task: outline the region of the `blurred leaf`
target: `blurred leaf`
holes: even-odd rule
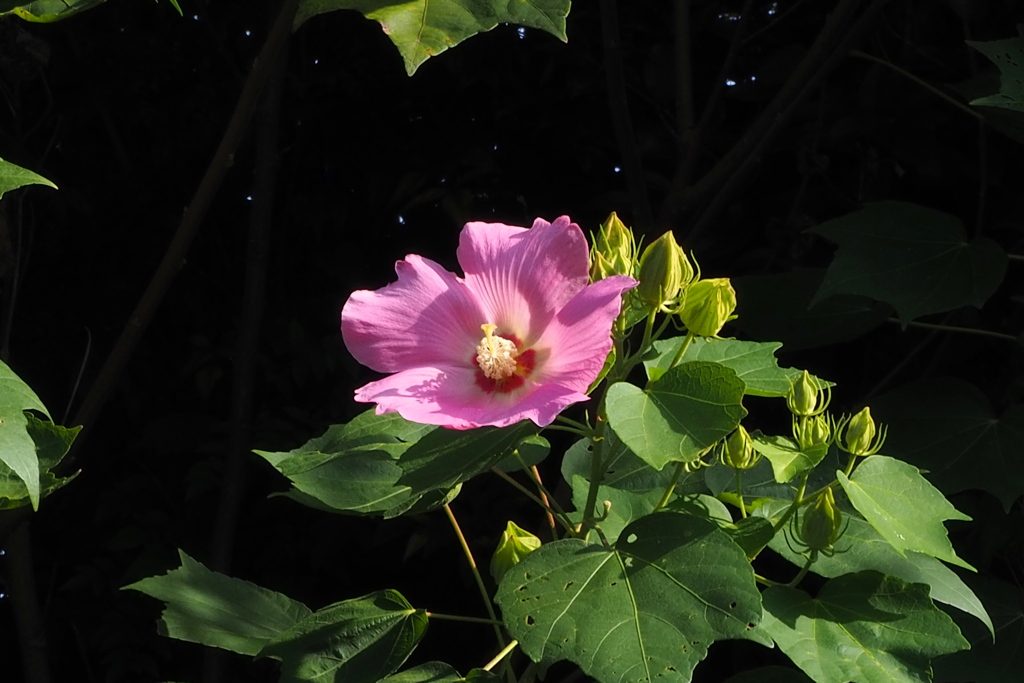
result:
[[[570,539],[547,543],[506,574],[496,596],[507,628],[529,657],[544,666],[565,659],[575,662],[588,675],[602,681],[637,680],[688,683],[693,669],[713,642],[723,639],[749,639],[768,644],[758,625],[762,607],[751,567],[742,551],[714,523],[684,514],[664,512],[644,517],[626,527],[613,548]]]
[[[783,397],[788,394],[792,382],[800,377],[801,371],[791,368],[779,368],[774,354],[783,344],[776,342],[755,342],[699,337],[694,339],[684,354],[681,362],[702,361],[717,363],[733,369],[738,377],[745,383],[745,394],[768,397]],[[669,367],[685,337],[676,337],[670,339],[655,341],[653,356],[643,359],[650,380],[657,380]],[[818,379],[823,386],[829,386],[833,383]]]
[[[402,55],[407,72],[411,76],[423,62],[474,35],[491,30],[501,23],[510,23],[543,30],[563,41],[567,40],[565,33],[565,20],[570,8],[570,0],[390,0],[302,0],[294,24],[296,29],[311,17],[327,12],[344,9],[356,10],[369,19],[377,21]]]
[[[974,568],[957,556],[948,538],[943,520],[971,520],[961,513],[910,464],[887,456],[875,455],[866,458],[858,465],[849,478],[841,471],[835,474],[853,505],[877,531],[899,552],[916,551],[968,569]]]
[[[907,584],[900,579],[870,571],[841,576],[828,582],[815,599],[796,589],[780,586],[769,587],[764,594],[764,627],[782,651],[817,683],[919,683],[930,680],[932,658],[967,648],[968,644],[950,618],[934,606],[922,584]]]
[[[395,673],[380,680],[380,683],[462,683],[463,678],[454,667],[442,662],[428,662],[403,671]]]
[[[837,294],[860,294],[891,304],[904,323],[928,314],[947,311],[967,305],[981,307],[1003,279],[1007,262],[1006,253],[992,240],[981,238],[968,242],[964,226],[958,218],[930,208],[899,202],[883,202],[867,205],[858,211],[826,222],[810,230],[827,238],[840,246],[813,303]]]
[[[725,683],[812,683],[811,679],[806,676],[802,671],[795,669],[779,666],[768,666],[749,670],[733,676],[726,680]]]
[[[296,623],[264,646],[258,656],[282,660],[281,683],[303,683],[320,680],[350,683],[374,683],[391,674],[408,658],[426,631],[428,619],[424,611],[413,608],[399,592],[392,590],[384,590],[365,596],[340,602],[317,611]]]
[[[69,18],[77,14],[101,4],[107,0],[36,0],[32,2],[20,3],[9,11],[24,20],[36,23],[50,23]]]
[[[755,435],[752,440],[752,444],[755,450],[763,455],[771,464],[776,482],[785,483],[818,465],[829,452],[829,444],[819,444],[802,451],[794,441],[788,437],[778,436]]]
[[[991,631],[993,626],[989,613],[978,597],[951,569],[935,558],[912,551],[901,554],[880,535],[867,521],[848,513],[844,517],[845,531],[836,545],[836,551],[831,557],[820,553],[810,569],[815,573],[828,578],[832,578],[865,570],[875,570],[911,583],[922,583],[929,586],[931,599],[953,606],[977,618]],[[768,543],[772,549],[798,567],[804,566],[806,558],[792,549],[784,536],[780,534]],[[772,501],[759,509],[757,514],[766,516],[774,521],[788,508],[788,502]]]
[[[49,417],[47,410],[33,390],[26,384],[4,363],[0,360],[0,464],[5,465],[26,485],[28,496],[33,509],[37,509],[40,497],[40,469],[35,443],[27,430],[28,418],[24,410],[35,410]]]
[[[996,633],[994,641],[990,634],[972,621],[966,621],[962,625],[964,633],[971,645],[971,649],[939,658],[934,663],[936,683],[948,681],[971,681],[975,683],[1006,683],[1017,680],[1024,669],[1024,593],[1020,587],[990,578],[971,576],[971,582],[991,611]]]
[[[967,44],[984,54],[999,68],[1001,75],[999,93],[972,100],[971,104],[977,106],[988,106],[1008,109],[1024,113],[1024,25],[1018,25],[1018,37],[1003,40],[985,41],[966,41]]]
[[[744,385],[732,369],[717,363],[697,361],[678,365],[665,373],[657,380],[649,383],[645,391],[627,382],[616,383],[609,388],[606,400],[606,408],[610,425],[617,435],[636,455],[659,471],[670,462],[688,462],[696,459],[699,454],[734,429],[746,414],[742,404]]]
[[[527,437],[510,453],[492,467],[494,467],[508,473],[522,470],[524,464],[528,468],[538,464],[544,460],[550,452],[550,444],[547,439],[539,434],[535,434]]]
[[[928,479],[947,494],[973,488],[987,491],[998,497],[1007,511],[1024,492],[1024,459],[1020,455],[1020,446],[1024,441],[1024,406],[1014,405],[998,417],[987,399],[976,387],[957,379],[942,378],[925,380],[906,385],[873,400],[871,406],[876,419],[890,425],[885,451],[917,465],[925,471]]]
[[[654,512],[655,508],[663,495],[663,491],[657,489],[644,492],[637,492],[622,490],[607,486],[599,486],[598,491],[598,510],[607,501],[611,503],[606,517],[600,521],[599,525],[605,537],[610,543],[614,543],[623,529],[631,523]],[[588,496],[589,482],[581,476],[575,475],[571,482],[573,502],[577,512],[570,516],[576,522],[582,521],[583,512]]]
[[[47,179],[31,171],[0,159],[0,198],[6,193],[18,188],[31,184],[48,186],[54,189],[58,189],[56,185]]]
[[[247,655],[256,655],[270,642],[312,613],[306,606],[281,594],[245,581],[214,572],[179,550],[182,566],[161,576],[148,577],[123,588],[142,592],[166,603],[158,627],[160,635],[220,648]]]
[[[889,305],[861,296],[847,295],[834,296],[812,305],[812,299],[824,278],[827,271],[815,269],[800,269],[787,273],[765,276],[747,276],[732,279],[738,301],[737,311],[738,319],[732,324],[756,339],[781,341],[786,351],[820,347],[856,339],[884,322],[892,314]]]

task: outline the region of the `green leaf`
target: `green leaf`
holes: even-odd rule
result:
[[[1024,590],[1019,586],[980,576],[970,577],[974,587],[990,607],[996,631],[995,639],[975,622],[966,620],[962,625],[964,633],[971,645],[971,649],[939,658],[935,661],[936,681],[971,681],[975,683],[1007,683],[1018,680],[1024,667]]]
[[[1018,25],[1018,37],[1003,40],[985,41],[966,41],[966,43],[986,56],[997,66],[1001,74],[1000,89],[998,93],[972,100],[970,104],[977,106],[990,106],[1024,112],[1024,25]]]
[[[879,533],[899,552],[916,551],[968,569],[974,569],[955,554],[943,524],[945,520],[971,520],[961,513],[910,464],[887,456],[875,455],[863,460],[848,479],[840,470],[836,476],[852,504]]]
[[[605,464],[605,472],[602,478],[602,485],[617,489],[639,493],[656,489],[663,490],[669,485],[674,476],[674,468],[656,470],[632,453],[618,438],[613,430],[606,430],[602,458]],[[593,455],[591,439],[581,439],[572,445],[566,452],[562,461],[561,472],[565,481],[571,485],[574,477],[579,476],[588,482],[592,474],[592,461]],[[677,483],[676,489],[681,493],[704,491],[703,476],[699,470],[692,473],[684,473]]]
[[[67,477],[58,477],[50,470],[60,463],[69,450],[81,427],[67,428],[48,421],[39,419],[30,413],[24,413],[27,419],[26,430],[35,445],[40,471],[40,498],[44,498],[51,493],[73,480],[77,473]],[[30,504],[29,492],[24,482],[15,472],[0,462],[0,509],[10,509]]]
[[[779,368],[774,354],[783,345],[777,342],[752,342],[735,340],[697,337],[691,343],[684,354],[681,362],[702,361],[717,363],[733,369],[745,386],[745,394],[768,397],[783,397],[788,394],[791,384],[800,377],[801,371],[791,368]],[[654,346],[654,355],[644,360],[649,379],[653,381],[661,377],[669,367],[685,337],[676,337],[671,339],[655,341]],[[822,386],[832,386],[831,382],[817,379]]]
[[[27,430],[28,418],[24,410],[36,410],[49,418],[47,410],[33,390],[25,383],[4,363],[0,361],[0,463],[10,469],[26,486],[29,499],[33,509],[37,509],[40,497],[40,469],[35,443]]]
[[[442,662],[428,662],[394,674],[380,680],[380,683],[462,683],[463,678],[454,667]]]
[[[45,185],[57,190],[57,186],[49,180],[33,172],[4,160],[0,158],[0,198],[6,193],[18,188],[28,185]]]
[[[644,390],[625,382],[616,383],[609,388],[606,399],[606,409],[610,425],[620,439],[640,458],[659,471],[669,462],[692,462],[704,451],[735,428],[747,413],[741,404],[745,386],[732,369],[716,363],[697,361],[678,365],[665,373]]]
[[[528,468],[540,464],[550,452],[550,443],[546,438],[538,434],[534,434],[523,439],[521,443],[502,459],[493,466],[507,473],[519,471],[524,469],[524,465]]]
[[[245,581],[214,572],[179,550],[182,566],[161,576],[150,577],[129,585],[125,589],[137,590],[166,603],[158,628],[161,635],[220,648],[247,655],[256,655],[275,638],[310,615],[310,610],[304,605],[281,594]]]
[[[947,494],[974,488],[984,490],[998,497],[1007,511],[1018,497],[1024,494],[1024,458],[1020,458],[1020,444],[1024,443],[1024,406],[1014,404],[999,417],[985,396],[975,387],[960,380],[947,378],[926,380],[904,386],[890,393],[872,400],[872,411],[876,418],[890,425],[885,451],[913,463],[927,472],[927,478]]]
[[[35,23],[50,23],[65,19],[102,4],[106,0],[34,0],[33,2],[23,3],[9,11],[24,20]]]
[[[788,482],[819,464],[829,452],[829,444],[818,444],[805,451],[801,451],[797,443],[788,437],[778,436],[755,435],[752,441],[753,448],[764,456],[771,464],[776,482],[782,483]]]
[[[815,599],[796,589],[779,586],[769,587],[764,595],[764,627],[784,653],[817,683],[922,683],[931,679],[930,659],[940,655],[964,649],[969,645],[950,618],[933,605],[923,584],[912,584],[874,572],[860,572],[839,577],[828,582]]]
[[[424,611],[413,608],[399,592],[392,590],[384,590],[365,596],[340,602],[317,611],[295,624],[263,647],[258,656],[280,659],[282,663],[281,683],[304,683],[310,681],[344,681],[348,683],[374,683],[396,671],[413,651],[427,629],[427,617]]]
[[[993,624],[986,608],[972,590],[948,567],[932,557],[912,551],[901,554],[864,520],[847,512],[844,516],[844,532],[836,546],[836,551],[831,557],[820,553],[810,569],[815,573],[828,579],[865,570],[875,570],[911,583],[927,584],[932,600],[955,607],[977,618],[991,631]],[[768,543],[772,549],[798,567],[804,566],[806,558],[792,549],[784,536],[780,534]],[[758,509],[758,514],[776,520],[788,507],[788,502],[772,501]]]
[[[679,683],[689,682],[694,666],[706,656],[707,648],[716,640],[743,638],[767,643],[758,624],[761,618],[760,595],[744,553],[713,522],[678,513],[662,512],[642,518],[626,527],[612,549],[571,538],[544,545],[506,574],[496,596],[507,628],[529,657],[545,666],[565,658],[579,665],[586,674],[604,682],[617,681]]]
[[[565,20],[570,8],[570,0],[302,0],[294,24],[296,29],[310,18],[322,13],[343,9],[356,10],[369,19],[377,21],[402,55],[407,72],[411,76],[423,62],[474,35],[491,30],[501,23],[510,23],[543,30],[563,41],[567,40],[565,33]]]
[[[812,298],[824,279],[827,271],[816,269],[798,269],[787,273],[764,276],[747,276],[732,279],[738,301],[737,312],[738,318],[733,324],[755,339],[781,341],[787,351],[820,347],[856,339],[883,323],[893,313],[890,305],[855,295],[838,295],[812,304]]]
[[[962,222],[954,216],[929,208],[907,203],[884,202],[867,205],[858,211],[826,222],[810,230],[836,243],[839,249],[812,304],[836,294],[860,294],[891,304],[904,324],[926,314],[942,312],[968,305],[981,307],[1003,279],[1007,262],[1006,253],[994,242],[986,238],[979,238],[969,242]]]

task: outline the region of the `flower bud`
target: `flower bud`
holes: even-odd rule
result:
[[[872,455],[878,452],[884,442],[887,430],[883,427],[879,432],[867,406],[846,422],[841,447],[846,451],[856,456],[865,456]]]
[[[672,231],[667,231],[644,250],[639,263],[639,277],[640,283],[634,291],[636,296],[647,305],[655,309],[663,308],[675,301],[682,287],[686,286],[694,278],[694,268],[680,246],[676,242]]]
[[[787,397],[787,405],[794,416],[809,417],[823,413],[829,404],[831,397],[831,392],[828,386],[822,387],[820,382],[805,370],[801,374],[799,379],[792,383],[790,391]]]
[[[816,446],[827,444],[832,440],[832,424],[830,419],[825,415],[820,414],[800,420],[794,419],[794,435],[800,449],[806,451]]]
[[[753,450],[752,442],[749,434],[743,426],[739,425],[733,433],[725,440],[721,453],[721,457],[723,464],[738,470],[750,469],[760,460],[761,454]]]
[[[831,488],[827,488],[818,497],[804,514],[799,536],[799,541],[813,552],[831,552],[842,534],[842,514],[836,505]]]
[[[690,285],[687,289],[684,303],[680,315],[683,323],[689,331],[698,336],[708,337],[717,335],[727,321],[731,319],[736,303],[736,294],[728,278],[719,278],[715,279],[700,280]]]
[[[595,282],[613,275],[634,276],[635,246],[635,239],[630,229],[624,225],[617,215],[613,212],[601,226],[591,252],[591,280]]]
[[[509,521],[490,562],[490,571],[496,582],[500,582],[505,573],[521,561],[529,554],[540,547],[542,543],[538,537],[519,527],[513,522]]]

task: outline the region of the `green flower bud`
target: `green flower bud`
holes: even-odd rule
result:
[[[832,421],[825,415],[820,414],[802,419],[794,418],[794,435],[801,450],[806,451],[816,446],[830,443],[832,436]]]
[[[866,456],[878,453],[885,440],[886,430],[884,425],[879,432],[867,406],[845,423],[845,432],[839,447],[855,456]]]
[[[804,514],[799,536],[799,541],[813,552],[824,552],[828,554],[834,550],[834,546],[842,534],[842,514],[836,505],[831,488],[826,488],[810,506]]]
[[[626,275],[631,277],[634,273],[635,251],[635,239],[630,229],[624,225],[617,215],[613,212],[600,227],[600,231],[594,242],[591,253],[591,280],[595,282],[613,275]]]
[[[753,449],[752,442],[748,431],[740,424],[735,431],[725,440],[721,453],[722,463],[737,470],[751,469],[760,459],[761,455]]]
[[[634,291],[637,298],[653,309],[661,309],[675,302],[681,289],[687,285],[694,278],[694,268],[680,246],[676,242],[672,231],[667,231],[644,250],[639,263],[639,285]]]
[[[542,543],[538,537],[519,527],[513,522],[509,521],[490,562],[490,573],[498,583],[506,572],[516,565],[529,554],[540,547]]]
[[[708,337],[717,335],[727,321],[732,319],[732,314],[736,306],[736,294],[728,278],[718,278],[716,279],[700,280],[690,285],[686,291],[685,300],[680,315],[683,323],[689,331],[698,336]]]
[[[791,388],[787,398],[787,405],[789,409],[795,416],[808,417],[819,415],[825,411],[831,399],[831,392],[829,386],[822,386],[818,380],[804,369],[799,379],[791,384]]]

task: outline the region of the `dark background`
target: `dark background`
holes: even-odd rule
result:
[[[622,60],[634,142],[616,139],[598,3],[578,1],[568,19],[568,45],[538,30],[501,26],[426,62],[412,79],[379,26],[350,11],[316,16],[292,36],[282,94],[278,169],[264,316],[259,337],[250,448],[287,451],[365,408],[351,402],[352,389],[374,378],[346,354],[338,330],[340,308],[352,289],[380,287],[393,279],[394,260],[418,252],[456,270],[453,251],[463,222],[488,219],[521,225],[566,214],[590,232],[612,211],[652,238],[671,227],[708,276],[741,276],[827,265],[832,249],[802,230],[876,199],[913,201],[959,215],[973,235],[984,234],[1019,253],[1024,209],[1020,143],[965,114],[887,67],[855,56],[838,57],[787,113],[768,144],[675,210],[672,179],[686,158],[678,110],[673,2],[619,2]],[[0,17],[0,156],[51,178],[61,189],[29,188],[5,196],[4,284],[11,367],[37,391],[58,422],[71,421],[165,250],[216,147],[277,6],[268,2],[183,0],[184,18],[164,2],[114,0],[65,22],[40,26]],[[32,520],[33,571],[48,638],[53,679],[97,682],[200,680],[203,649],[156,636],[157,601],[118,588],[177,565],[177,547],[207,562],[224,475],[233,369],[240,326],[255,154],[251,134],[242,144],[180,272],[109,400],[74,456],[79,479],[44,503]],[[483,610],[442,513],[386,522],[328,515],[268,495],[286,486],[265,462],[250,455],[229,572],[318,607],[379,589],[396,587],[418,608],[479,616]],[[743,136],[801,62],[836,3],[693,0],[691,15],[692,90],[698,118],[711,97],[715,100],[686,187],[697,186]],[[872,16],[840,33],[854,47],[898,66],[959,99],[955,86],[970,82],[999,85],[990,63],[963,41],[1010,38],[1024,11],[1014,0],[865,2],[854,16]],[[1020,354],[1012,344],[986,340],[941,342],[899,366],[924,333],[886,324],[857,339],[781,357],[838,382],[837,407],[845,410],[891,384],[942,373],[969,378],[999,406],[1021,397]],[[1019,582],[1023,570],[1020,503],[1007,515],[985,494],[968,492],[953,501],[984,523],[953,531],[958,553],[992,576]],[[543,521],[504,484],[486,477],[468,485],[453,505],[484,565],[507,519],[539,528]],[[435,622],[413,662],[441,659],[464,671],[491,658],[494,635],[487,629]],[[1016,335],[1022,329],[1013,264],[1006,281],[985,310],[962,312],[953,322]],[[779,655],[747,645],[719,644],[694,680],[714,681]],[[21,681],[8,588],[0,588],[1,680]],[[276,680],[275,664],[230,657],[228,680]],[[628,151],[637,153],[650,212],[626,183]],[[744,30],[726,71],[721,68],[738,25]],[[11,298],[12,259],[20,259],[17,298]]]

